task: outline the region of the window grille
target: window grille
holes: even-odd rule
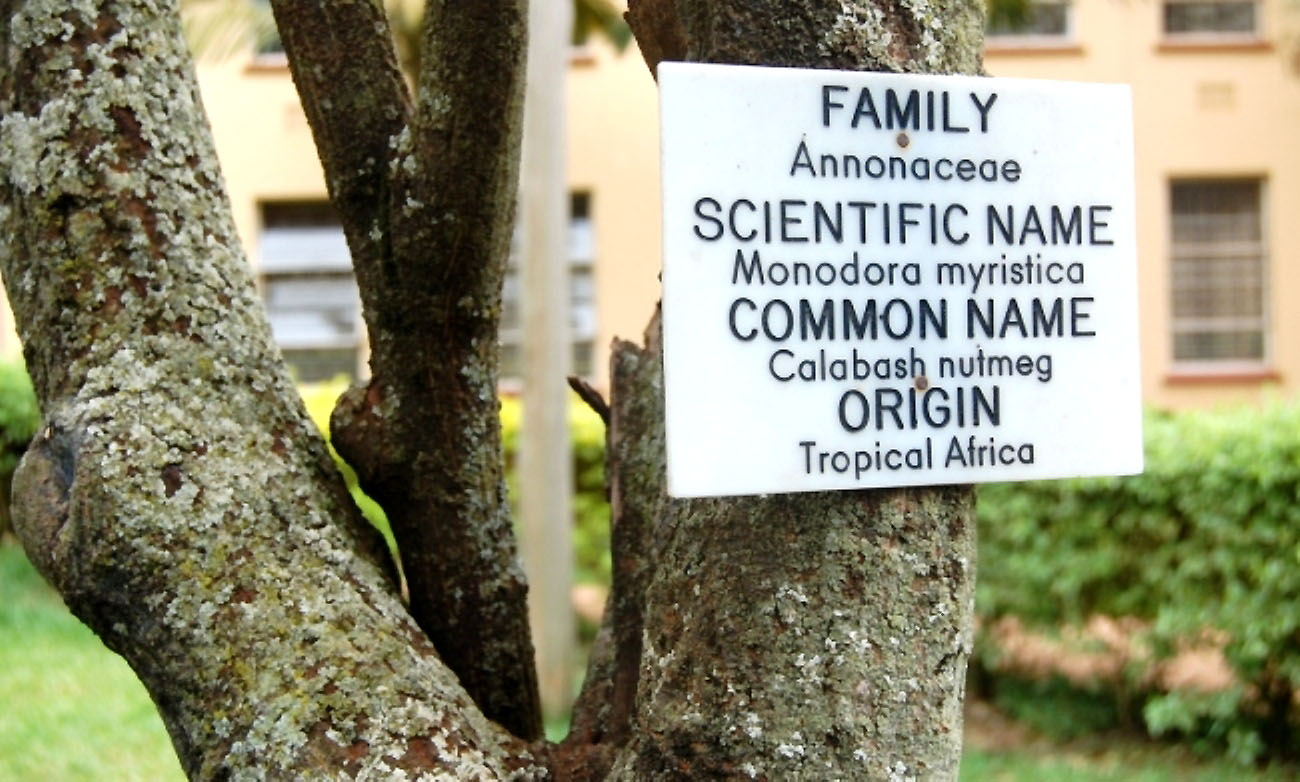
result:
[[[1163,4],[1163,28],[1165,34],[1172,37],[1185,36],[1253,36],[1257,33],[1258,15],[1257,0],[1166,0]]]
[[[1261,184],[1258,180],[1178,181],[1171,186],[1172,228],[1172,321],[1174,360],[1179,363],[1263,362],[1266,353],[1265,260],[1261,214]]]
[[[298,378],[305,381],[327,380],[340,374],[351,376],[357,374],[362,331],[359,294],[351,266],[350,256],[341,225],[328,201],[263,203],[262,226],[258,245],[264,297],[274,339]]]
[[[1069,38],[1072,33],[1072,4],[1061,0],[1036,0],[1027,4],[1023,12],[1012,15],[1003,13],[991,15],[986,31],[988,38],[996,40],[1019,41],[1023,39],[1035,39],[1056,40]]]

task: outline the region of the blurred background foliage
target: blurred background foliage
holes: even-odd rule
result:
[[[220,60],[243,54],[250,50],[263,54],[281,53],[282,47],[268,0],[181,0],[183,28],[192,50],[208,60]],[[412,80],[419,71],[424,0],[383,0],[400,67]],[[580,46],[592,35],[602,36],[621,51],[630,43],[632,36],[618,6],[608,0],[574,0],[574,25],[571,42]],[[1027,0],[999,0],[1013,4],[1027,4]]]
[[[979,503],[980,565],[977,592],[977,611],[986,630],[1009,616],[1044,634],[1084,627],[1097,616],[1128,620],[1109,631],[1078,636],[1079,643],[1108,646],[1124,665],[1089,681],[1076,675],[1074,683],[1092,691],[1104,690],[1116,705],[1115,720],[1134,719],[1154,735],[1178,735],[1206,746],[1220,746],[1245,763],[1264,755],[1293,757],[1300,748],[1297,701],[1300,696],[1300,402],[1278,400],[1264,407],[1148,414],[1145,422],[1146,470],[1139,476],[981,486]],[[980,663],[995,670],[1001,650],[992,632],[983,634]]]

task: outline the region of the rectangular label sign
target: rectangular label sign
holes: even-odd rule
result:
[[[1126,86],[973,77],[927,76],[667,63],[659,65],[664,216],[663,320],[669,493],[681,497],[1015,480],[1141,472],[1142,456],[1131,96]]]

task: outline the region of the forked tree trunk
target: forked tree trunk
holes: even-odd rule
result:
[[[46,421],[15,479],[15,525],[31,557],[76,613],[132,664],[159,707],[186,772],[194,779],[400,778],[557,779],[925,779],[954,777],[960,753],[962,681],[970,646],[974,548],[971,491],[959,487],[671,502],[663,491],[662,377],[657,319],[642,346],[615,346],[609,444],[615,571],[610,607],[569,739],[557,747],[538,740],[539,716],[521,580],[504,495],[494,389],[498,306],[516,184],[522,63],[522,1],[430,2],[419,91],[407,95],[383,20],[369,0],[274,0],[278,21],[354,258],[373,350],[373,381],[347,394],[335,416],[335,439],[394,522],[413,599],[403,605],[377,540],[353,507],[276,353],[234,231],[174,9],[156,0],[0,0],[0,261]],[[630,18],[647,58],[918,71],[977,72],[981,19],[978,0],[648,0],[633,3]]]

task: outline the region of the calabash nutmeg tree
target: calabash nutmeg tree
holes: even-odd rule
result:
[[[508,779],[951,779],[959,763],[963,677],[970,646],[974,551],[971,491],[962,487],[678,501],[664,494],[661,361],[656,318],[643,343],[614,345],[608,438],[614,589],[568,740],[543,742],[524,598],[505,493],[496,400],[497,326],[516,186],[525,47],[524,0],[428,3],[417,91],[401,77],[382,10],[372,0],[272,0],[277,22],[354,259],[372,351],[372,379],[344,395],[332,419],[333,440],[392,520],[411,594],[403,603],[385,549],[353,505],[278,356],[234,230],[174,3],[157,0],[4,0],[0,5],[0,262],[45,420],[14,481],[14,523],[30,557],[75,613],[133,666],[157,705],[191,779],[439,778]],[[668,59],[832,68],[977,73],[983,19],[979,0],[632,0],[628,18],[649,65]]]

